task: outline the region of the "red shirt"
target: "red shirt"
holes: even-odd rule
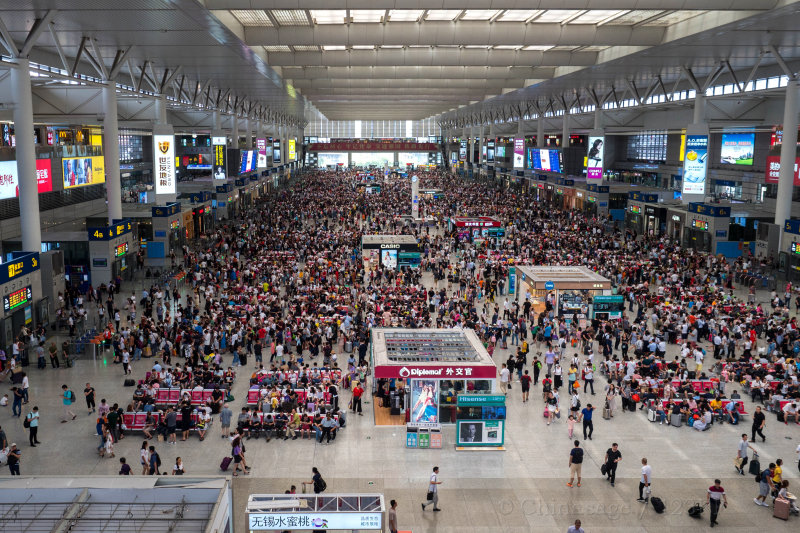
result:
[[[361,397],[364,391],[365,390],[358,386],[353,389],[353,397],[358,399],[359,398]]]

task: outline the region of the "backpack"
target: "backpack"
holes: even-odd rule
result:
[[[318,483],[315,487],[315,489],[318,489],[318,492],[324,492],[327,488],[327,484],[323,478],[320,478]]]
[[[758,484],[759,483],[762,481],[762,474],[763,473],[759,472],[755,475],[755,480]]]
[[[160,457],[156,452],[155,457],[155,462],[157,466],[157,467],[161,467],[161,461]]]
[[[71,390],[69,390],[69,398],[71,402],[75,402],[76,400],[76,398],[74,392]]]

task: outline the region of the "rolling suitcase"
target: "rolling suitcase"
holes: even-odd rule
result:
[[[220,469],[223,471],[227,471],[233,459],[232,457],[224,457],[220,465]]]
[[[789,500],[778,498],[774,500],[774,507],[773,516],[780,519],[784,520],[788,520],[790,512],[790,504]]]
[[[657,497],[651,497],[650,502],[653,508],[657,513],[662,514],[665,510],[665,505],[661,499]]]
[[[611,418],[611,415],[610,410],[607,406],[603,408],[602,414],[602,418],[607,420]]]
[[[353,345],[351,341],[346,341],[344,344],[344,351],[347,353],[352,353],[353,351]]]
[[[647,417],[650,422],[656,422],[657,418],[657,414],[655,410],[651,409],[648,409]]]
[[[680,414],[673,414],[670,418],[670,424],[675,427],[681,427],[682,425],[682,418]]]
[[[749,474],[754,475],[754,476],[760,473],[761,471],[760,467],[760,463],[758,459],[758,454],[754,453],[753,457],[749,463],[749,471],[748,469]]]

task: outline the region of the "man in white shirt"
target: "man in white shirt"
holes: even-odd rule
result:
[[[574,525],[568,527],[567,533],[585,533],[585,531],[581,526],[581,522],[580,520],[576,520],[574,524]]]
[[[443,482],[438,481],[439,466],[435,466],[430,477],[428,489],[428,495],[429,499],[426,502],[421,504],[423,512],[427,507],[427,506],[433,504],[433,511],[437,512],[441,510],[438,506],[438,485]]]
[[[510,374],[510,372],[506,364],[503,364],[500,373],[500,388],[504,395],[507,395],[508,385]]]
[[[650,487],[652,479],[652,469],[647,463],[647,458],[642,458],[642,463],[641,476],[639,486],[639,498],[636,500],[641,503],[647,503],[650,495]],[[645,488],[647,489],[645,493]]]

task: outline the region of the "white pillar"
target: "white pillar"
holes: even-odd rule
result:
[[[544,146],[544,120],[541,116],[537,120],[537,133],[536,146],[540,148]]]
[[[119,149],[118,113],[116,91],[116,83],[112,80],[108,80],[103,90],[103,100],[104,118],[103,122],[104,150],[104,162],[106,174],[106,182],[109,224],[114,220],[122,219]]]
[[[484,129],[482,125],[478,129],[478,166],[484,163],[483,157],[484,139]]]
[[[239,125],[238,116],[234,113],[231,118],[232,122],[232,148],[239,148]]]
[[[600,130],[604,128],[604,116],[603,111],[601,107],[596,107],[594,115],[594,130]]]
[[[693,123],[696,124],[705,123],[706,109],[706,96],[698,93],[695,98],[694,105]]]
[[[798,80],[790,80],[786,88],[783,124],[783,133],[780,158],[780,170],[775,213],[775,223],[781,227],[779,250],[783,251],[783,238],[785,221],[791,217],[792,192],[794,184],[794,179],[798,131]]]
[[[561,147],[563,148],[569,146],[570,122],[570,117],[569,110],[566,108],[563,116],[562,129],[562,142]]]
[[[220,131],[222,130],[221,119],[221,114],[219,110],[214,110],[212,114],[213,119],[213,123],[212,128],[215,131]]]
[[[15,105],[13,112],[15,132],[17,142],[16,151],[19,184],[19,204],[22,238],[22,250],[29,252],[41,252],[41,230],[39,212],[38,187],[36,169],[36,157],[34,143],[34,129],[31,84],[28,59],[17,58],[15,66],[11,68],[10,74]]]
[[[155,95],[156,124],[167,124],[167,104],[165,95]]]

